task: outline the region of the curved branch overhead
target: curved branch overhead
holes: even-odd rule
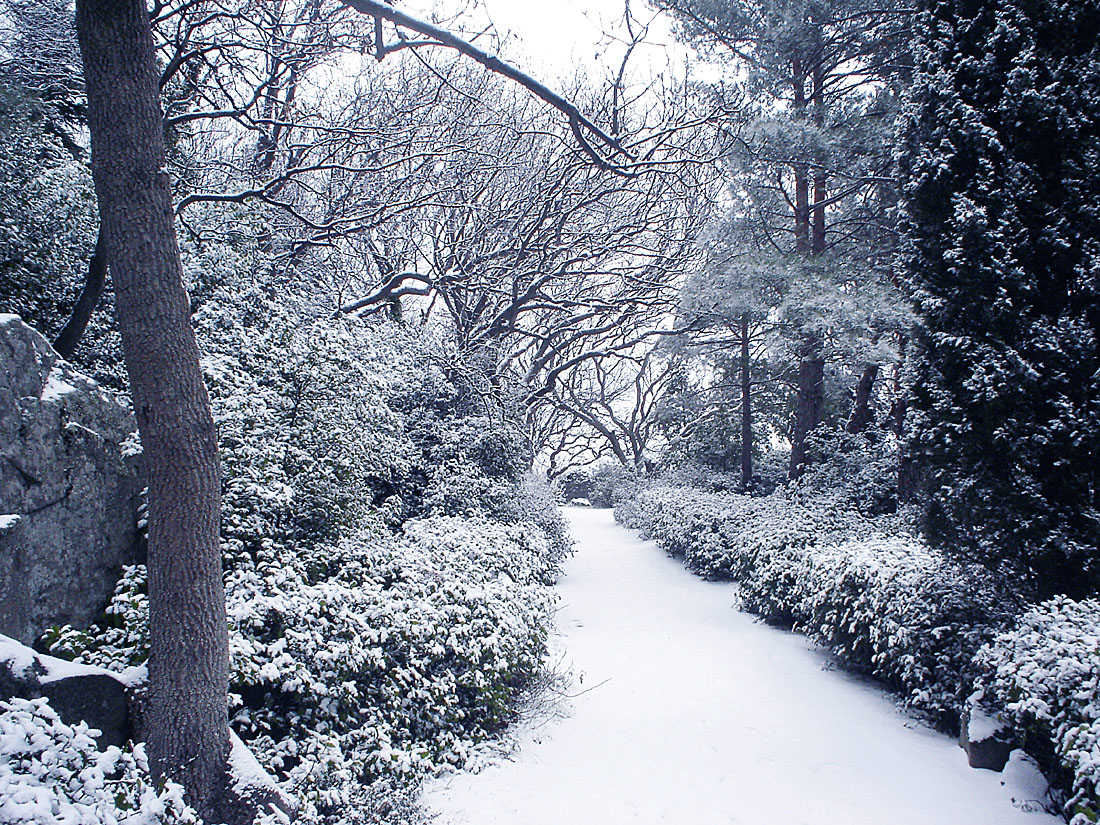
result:
[[[456,50],[491,70],[514,81],[566,116],[572,131],[582,149],[595,162],[606,170],[630,174],[630,165],[638,160],[631,152],[579,110],[577,106],[536,79],[511,64],[446,30],[428,22],[414,17],[377,0],[339,0],[346,6],[360,13],[385,20],[433,39],[438,45]],[[610,151],[610,159],[601,155],[587,138],[585,132],[591,134]],[[625,158],[626,165],[614,161],[616,157]]]

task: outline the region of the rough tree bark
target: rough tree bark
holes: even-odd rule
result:
[[[810,252],[809,163],[801,162],[793,164],[795,183],[795,249],[797,253],[805,254]],[[797,58],[792,63],[793,89],[793,102],[796,118],[803,118],[807,105],[805,86],[805,74],[801,60]]]
[[[823,402],[824,370],[825,363],[821,353],[821,342],[815,336],[807,335],[800,349],[798,377],[796,390],[792,444],[789,472],[789,479],[794,480],[802,476],[809,461],[807,442],[808,435],[821,421]]]
[[[77,24],[86,82],[93,172],[107,254],[116,290],[116,309],[149,481],[149,542],[148,555],[151,651],[145,730],[153,770],[183,783],[190,801],[203,816],[215,818],[225,786],[229,738],[227,717],[228,641],[218,532],[220,485],[215,430],[192,327],[174,226],[152,41],[145,0],[77,0]]]

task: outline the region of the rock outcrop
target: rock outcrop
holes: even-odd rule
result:
[[[96,618],[111,595],[122,565],[142,560],[136,519],[142,485],[139,479],[135,420],[125,407],[58,356],[42,336],[12,315],[0,315],[0,594],[0,632],[30,645],[53,623],[84,627]]]
[[[143,690],[148,676],[145,665],[131,667],[119,672],[63,660],[40,653],[0,633],[0,700],[45,698],[63,722],[72,726],[84,721],[92,730],[101,751],[109,746],[126,747],[128,743],[143,740],[142,720]],[[233,733],[228,761],[227,792],[220,804],[221,821],[241,822],[252,821],[259,812],[281,811],[286,821],[293,821],[296,804],[264,770],[248,747]]]

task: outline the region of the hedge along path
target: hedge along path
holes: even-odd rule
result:
[[[443,825],[623,825],[643,823],[776,825],[1042,825],[1063,821],[1044,813],[1027,813],[1011,802],[1038,794],[1010,776],[970,769],[958,744],[903,715],[879,687],[828,667],[828,660],[803,637],[770,628],[732,608],[733,585],[700,581],[653,544],[614,523],[610,510],[567,510],[578,548],[559,585],[562,604],[557,620],[575,676],[569,715],[542,725],[530,723],[518,732],[518,752],[476,774],[459,773],[432,782],[422,798]]]

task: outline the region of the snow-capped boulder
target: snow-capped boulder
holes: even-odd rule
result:
[[[967,754],[968,762],[971,767],[991,770],[999,772],[1003,771],[1015,746],[1015,736],[1012,725],[1001,720],[983,710],[979,703],[980,695],[976,695],[965,705],[960,724],[959,744]]]
[[[144,679],[144,668],[133,668],[122,674],[92,666],[73,663],[38,653],[7,636],[0,635],[0,700],[46,698],[53,709],[66,724],[74,725],[83,722],[100,732],[96,739],[100,747],[112,745],[121,746],[135,737],[134,722],[129,692]]]
[[[45,339],[13,315],[0,315],[0,594],[0,632],[30,644],[53,623],[84,627],[98,615],[112,593],[122,565],[139,561],[137,511],[142,483],[138,480],[134,418],[123,405],[59,357]]]
[[[1012,752],[1002,773],[1002,784],[1007,787],[1011,795],[1013,805],[1025,812],[1030,813],[1046,812],[1056,814],[1056,805],[1052,804],[1051,789],[1036,760],[1018,748]]]

